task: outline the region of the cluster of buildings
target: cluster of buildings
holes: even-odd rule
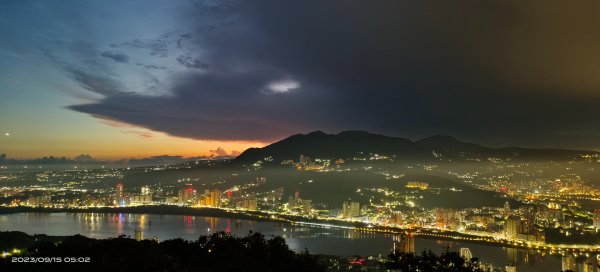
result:
[[[46,206],[51,205],[52,201],[52,199],[51,195],[45,194],[41,194],[39,195],[32,195],[26,200],[25,204],[29,206]]]
[[[290,160],[284,160],[280,163],[283,165],[289,165],[294,167],[298,170],[311,171],[327,171],[336,168],[338,168],[345,163],[345,159],[339,159],[334,161],[327,159],[312,159],[311,157],[301,154],[298,161]]]
[[[342,203],[341,208],[327,207],[310,199],[302,198],[298,191],[288,197],[287,202],[283,200],[284,191],[282,187],[264,192],[253,191],[247,192],[239,187],[224,190],[216,189],[206,189],[201,193],[191,185],[169,192],[147,186],[135,187],[138,191],[126,190],[123,183],[119,180],[109,198],[102,194],[85,194],[65,204],[65,207],[74,207],[91,204],[97,206],[177,205],[183,206],[223,208],[246,210],[258,210],[323,219],[367,222],[371,224],[404,228],[424,228],[458,232],[473,235],[482,235],[518,241],[544,243],[546,239],[544,230],[548,228],[570,228],[580,226],[571,218],[565,215],[564,208],[557,204],[545,205],[524,205],[512,210],[507,201],[503,207],[497,207],[462,209],[438,208],[432,209],[406,209],[400,210],[364,205],[357,201],[346,201]],[[21,205],[32,206],[46,206],[55,205],[56,199],[49,193],[31,194]],[[593,213],[592,225],[583,227],[600,229],[600,209]],[[406,186],[410,189],[430,188],[426,182],[411,182]],[[267,182],[265,177],[259,177],[251,185],[255,187],[263,185]],[[310,162],[310,158],[304,158],[304,162]]]
[[[152,193],[149,186],[142,186],[139,193],[133,194],[127,194],[125,193],[122,181],[119,181],[116,186],[114,195],[112,203],[115,206],[120,206],[122,207],[131,205],[135,206],[142,205],[152,205],[153,203]]]
[[[291,213],[294,214],[299,214],[307,216],[313,216],[314,214],[312,200],[306,199],[302,199],[299,192],[295,192],[295,194],[288,197],[287,208],[286,206],[286,211]]]
[[[541,243],[545,242],[545,235],[543,222],[556,222],[559,224],[564,222],[554,220],[555,213],[549,212],[538,212],[535,206],[522,206],[517,209],[511,209],[507,201],[504,207],[500,208],[457,209],[437,208],[431,212],[432,216],[422,215],[418,215],[422,220],[417,221],[419,225],[414,224],[408,227],[422,227],[448,231],[459,232],[469,234],[490,236],[512,240],[516,240]],[[411,218],[403,219],[401,214],[393,214],[390,222],[399,225],[407,225],[403,222],[411,222]],[[431,222],[428,218],[432,218]]]
[[[365,204],[363,209],[353,208],[348,203],[344,203],[343,214],[339,219],[345,219],[357,216],[362,221],[376,225],[396,227],[410,229],[425,229],[461,233],[467,235],[473,235],[507,240],[513,242],[531,243],[541,245],[548,243],[548,230],[552,230],[552,238],[549,243],[575,243],[576,236],[596,236],[600,227],[600,210],[594,211],[590,216],[589,222],[585,220],[585,213],[581,212],[574,214],[572,211],[558,205],[523,205],[512,209],[507,201],[502,207],[465,208],[461,209],[443,208],[424,209],[422,208],[394,210]]]
[[[193,186],[187,186],[178,190],[177,195],[164,198],[160,202],[154,201],[153,195],[151,189],[146,186],[141,187],[140,193],[125,192],[123,184],[120,180],[115,187],[114,195],[111,202],[113,206],[130,206],[160,204],[200,207],[225,208],[248,210],[259,210],[280,211],[286,214],[299,215],[313,218],[322,217],[326,213],[328,218],[334,218],[344,220],[365,220],[366,206],[361,206],[359,202],[355,201],[347,201],[343,203],[341,209],[321,210],[315,209],[313,201],[310,199],[301,198],[300,192],[296,192],[288,197],[287,202],[283,202],[284,188],[280,187],[270,191],[259,193],[245,193],[238,188],[222,191],[218,189],[206,190],[202,193],[198,192]],[[253,185],[261,185],[266,183],[266,177],[258,177]],[[397,215],[398,220],[397,223],[401,222],[401,214]]]
[[[535,208],[531,206],[524,206],[507,216],[505,223],[505,235],[507,239],[534,242],[544,242],[545,240],[544,228],[535,223],[538,217]]]
[[[201,195],[192,186],[179,190],[177,200],[178,204],[183,205],[197,206],[208,207],[221,207],[223,203],[224,199],[223,192],[217,189],[210,190],[206,190]]]
[[[360,203],[358,202],[353,201],[351,202],[344,202],[342,208],[342,218],[347,219],[356,218],[361,216]]]
[[[107,206],[120,206],[159,205],[174,205],[196,207],[227,208],[233,208],[249,210],[259,210],[259,196],[256,194],[244,194],[238,190],[230,190],[222,191],[218,189],[207,189],[200,193],[194,186],[190,185],[177,190],[173,194],[173,190],[165,192],[153,192],[149,186],[141,186],[139,193],[135,193],[130,190],[126,191],[122,182],[120,180],[115,187],[113,195],[110,198],[111,200]],[[278,188],[262,195],[261,199],[267,201],[280,201],[283,194],[283,188]],[[266,178],[260,176],[253,185],[262,184],[266,183]]]
[[[259,177],[245,185],[236,185],[230,188],[226,188],[218,184],[200,187],[189,185],[196,180],[186,180],[182,188],[175,185],[164,186],[156,185],[125,188],[123,182],[118,182],[114,187],[101,190],[77,190],[67,183],[64,188],[32,189],[24,199],[9,204],[15,206],[89,207],[114,206],[171,205],[265,211],[287,215],[294,215],[329,220],[359,221],[377,226],[387,226],[403,228],[421,228],[455,232],[524,242],[545,243],[547,239],[545,229],[576,229],[582,232],[600,229],[600,210],[592,212],[579,207],[573,208],[564,202],[556,201],[562,197],[582,196],[595,193],[578,176],[564,175],[542,185],[540,179],[534,179],[529,183],[519,185],[501,180],[514,178],[510,174],[503,178],[495,176],[489,184],[493,188],[498,188],[508,196],[518,200],[536,197],[536,201],[520,201],[523,205],[514,209],[507,203],[502,207],[491,207],[460,209],[446,208],[423,208],[416,205],[418,197],[426,194],[435,195],[441,188],[433,188],[425,181],[410,181],[405,185],[406,191],[387,188],[375,188],[379,191],[357,198],[352,197],[346,199],[360,199],[362,203],[358,201],[345,201],[337,204],[323,203],[300,196],[300,192],[295,192],[284,199],[285,189],[268,187],[266,177]],[[285,162],[300,170],[323,170],[344,164],[344,160],[334,161],[311,158],[300,154],[299,161]],[[472,180],[482,173],[455,173],[459,179]],[[23,190],[5,189],[0,191],[6,198],[19,194],[23,194]],[[57,174],[43,173],[34,177],[41,182],[54,178]],[[117,173],[99,170],[96,177],[111,178]],[[95,177],[91,172],[77,173],[77,175]],[[379,158],[375,155],[371,160]],[[507,163],[501,161],[493,163]],[[375,194],[383,196],[378,198]],[[475,186],[486,189],[479,185]]]

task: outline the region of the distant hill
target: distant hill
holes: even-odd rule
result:
[[[87,163],[97,163],[98,161],[88,154],[82,154],[72,159],[76,162]]]
[[[278,164],[286,160],[298,161],[300,154],[313,158],[334,159],[349,159],[357,157],[367,157],[371,154],[378,154],[392,157],[398,160],[450,160],[485,159],[492,157],[507,159],[552,160],[563,160],[572,159],[584,154],[598,154],[597,152],[589,151],[550,149],[538,149],[514,147],[498,148],[487,147],[458,140],[450,136],[437,135],[414,141],[404,138],[394,137],[370,133],[365,131],[346,131],[336,134],[328,134],[321,131],[317,131],[306,134],[297,134],[262,148],[249,148],[232,161],[236,164],[251,164],[269,158],[265,163]]]
[[[95,166],[100,167],[104,165],[111,167],[142,166],[167,165],[173,165],[196,161],[209,160],[228,160],[234,158],[232,155],[190,157],[164,155],[140,158],[133,158],[117,160],[98,160],[87,154],[83,154],[78,156],[73,159],[65,157],[56,157],[52,156],[33,159],[16,159],[8,158],[6,154],[0,154],[0,165],[41,165],[64,166],[72,167],[80,165],[83,166]]]

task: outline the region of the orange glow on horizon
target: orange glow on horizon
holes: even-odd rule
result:
[[[95,159],[102,160],[116,160],[132,158],[141,158],[164,155],[189,157],[217,155],[223,155],[224,151],[228,155],[240,153],[251,147],[262,147],[270,143],[254,141],[234,141],[200,140],[178,137],[127,124],[104,120],[100,122],[94,122],[93,129],[81,129],[72,133],[65,131],[57,132],[57,134],[47,133],[43,135],[16,130],[10,137],[4,137],[0,143],[0,153],[5,153],[8,158],[19,159],[33,159],[50,156],[73,158],[82,154],[88,154]]]

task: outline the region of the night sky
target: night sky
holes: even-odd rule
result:
[[[232,154],[251,146],[261,146],[292,134],[321,130],[333,133],[345,130],[362,130],[415,139],[436,134],[451,135],[463,140],[494,146],[514,145],[598,150],[600,146],[600,12],[600,2],[594,1],[341,1],[98,1],[0,1],[0,101],[0,152],[12,157],[90,154],[101,159],[164,154],[181,155]]]

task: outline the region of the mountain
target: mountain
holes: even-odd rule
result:
[[[301,134],[294,135],[285,139],[262,148],[251,148],[245,151],[236,158],[233,162],[252,163],[267,157],[271,156],[278,162],[285,160],[298,160],[300,154],[316,158],[349,158],[360,154],[379,153],[401,153],[408,152],[418,154],[420,150],[415,150],[415,146],[409,139],[391,137],[382,135],[373,134],[362,131],[348,131],[342,132],[336,135],[332,134],[327,134],[320,131],[316,131],[305,135]]]
[[[464,142],[456,139],[450,136],[440,135],[436,135],[415,141],[414,143],[428,148],[438,153],[449,155],[453,154],[457,156],[461,154],[479,155],[481,157],[515,158],[538,160],[559,160],[570,159],[587,154],[600,154],[600,153],[592,151],[571,150],[561,149],[532,148],[512,147],[493,148],[471,143]]]
[[[386,155],[401,160],[452,160],[485,159],[492,157],[507,159],[554,160],[572,159],[585,154],[598,154],[597,152],[587,151],[552,149],[538,149],[514,147],[498,148],[493,148],[461,141],[449,136],[437,135],[414,141],[404,138],[394,137],[370,133],[365,131],[346,131],[336,134],[328,134],[321,131],[316,131],[306,134],[297,134],[262,148],[249,148],[232,161],[236,164],[251,164],[261,160],[273,164],[279,164],[283,161],[288,160],[298,161],[300,154],[313,158],[334,159],[349,159],[357,157],[368,158],[370,154]]]
[[[430,149],[435,150],[442,152],[467,152],[474,153],[481,152],[487,149],[487,148],[479,145],[460,141],[453,137],[444,135],[435,135],[429,137],[418,140],[414,142],[415,144],[427,147]]]

